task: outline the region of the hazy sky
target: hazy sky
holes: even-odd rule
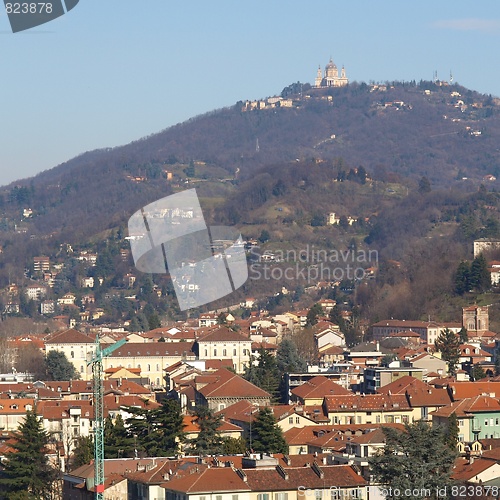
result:
[[[279,0],[81,0],[74,9],[57,20],[25,32],[12,34],[5,11],[0,13],[0,70],[1,78],[0,107],[0,185],[46,170],[87,150],[124,144],[161,130],[195,115],[244,100],[278,94],[287,85],[296,81],[313,82],[318,64],[325,65],[331,55],[339,67],[344,64],[350,81],[430,80],[436,70],[440,79],[448,79],[451,70],[456,82],[478,91],[500,96],[500,66],[498,59],[500,40],[500,0],[385,1]]]

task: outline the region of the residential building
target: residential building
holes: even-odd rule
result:
[[[439,409],[431,414],[433,425],[441,425],[448,426],[450,416],[455,413],[458,422],[459,432],[458,436],[459,440],[469,443],[482,439],[500,437],[500,402],[497,398],[486,396],[478,396],[471,398],[466,398],[459,401],[455,401],[446,406]]]
[[[69,361],[74,365],[76,370],[80,375],[83,380],[90,380],[92,377],[92,368],[87,366],[87,362],[91,359],[95,350],[95,339],[74,329],[69,329],[64,331],[55,333],[46,338],[45,343],[45,350],[47,355],[54,350],[64,353]]]
[[[414,410],[409,404],[406,395],[362,394],[357,395],[325,396],[323,404],[324,411],[327,415],[333,425],[338,424],[359,424],[402,423],[411,422],[420,417],[420,410]]]
[[[193,345],[193,351],[200,360],[224,359],[228,359],[232,360],[234,370],[238,373],[244,373],[245,368],[250,362],[252,340],[222,325],[218,325],[201,332],[199,337]]]

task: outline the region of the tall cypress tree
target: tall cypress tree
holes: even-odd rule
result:
[[[450,375],[455,376],[457,366],[460,356],[460,340],[457,334],[446,328],[439,335],[435,342],[435,348],[442,353],[442,359],[448,362],[448,371]]]
[[[27,411],[25,420],[14,434],[16,442],[11,445],[14,451],[7,454],[4,466],[4,476],[0,481],[0,495],[7,499],[13,499],[28,492],[28,498],[44,499],[49,497],[54,482],[57,478],[57,472],[49,463],[47,454],[48,436],[42,425],[35,411]]]

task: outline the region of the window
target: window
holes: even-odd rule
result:
[[[141,369],[141,365],[139,363],[137,366],[138,369]]]
[[[462,434],[458,434],[458,440],[459,442],[463,442],[464,440],[464,435]]]
[[[214,356],[217,356],[217,349],[214,349]]]
[[[377,415],[376,418],[376,423],[381,423],[381,419],[380,415]]]
[[[208,351],[206,348],[204,351],[204,356],[207,357],[208,357]]]
[[[199,500],[206,500],[206,496],[201,496],[200,495]]]
[[[293,424],[293,417],[289,417],[288,420],[289,424]]]
[[[357,416],[357,422],[355,423],[360,424],[361,424],[361,416]]]
[[[76,415],[73,416],[73,421],[74,423],[78,423],[78,416]]]
[[[288,500],[288,493],[284,492],[279,492],[281,493],[275,493],[274,497],[275,499],[276,500]]]
[[[269,493],[261,493],[257,495],[257,500],[270,500],[269,497]]]
[[[80,367],[80,373],[84,373],[84,367],[82,364]]]
[[[147,372],[150,372],[151,371],[151,367],[150,364],[147,364]]]
[[[300,418],[298,415],[295,420],[296,424],[299,424],[300,422]]]
[[[237,354],[237,350],[235,349],[233,349],[233,356],[236,356]]]
[[[156,371],[159,371],[160,370],[159,365],[160,364],[156,364]]]
[[[217,500],[222,500],[222,495],[216,495],[215,498]]]
[[[232,495],[232,500],[238,500],[238,495],[236,494],[237,495]]]
[[[322,500],[323,492],[323,490],[318,488],[317,488],[313,491],[315,491],[315,500]]]
[[[484,425],[487,426],[488,426],[488,419],[485,419],[484,421]]]
[[[227,350],[225,349],[223,349],[223,356],[226,357],[227,355]]]
[[[70,354],[72,359],[74,359],[75,355],[74,357],[74,351],[70,351],[72,352]]]
[[[496,418],[495,423],[495,425],[499,425],[499,418]]]
[[[458,425],[459,427],[463,427],[464,425],[464,419],[458,419]]]

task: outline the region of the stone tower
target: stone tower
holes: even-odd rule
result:
[[[471,306],[463,308],[463,318],[462,325],[466,328],[468,332],[484,332],[489,330],[489,319],[488,306]]]

